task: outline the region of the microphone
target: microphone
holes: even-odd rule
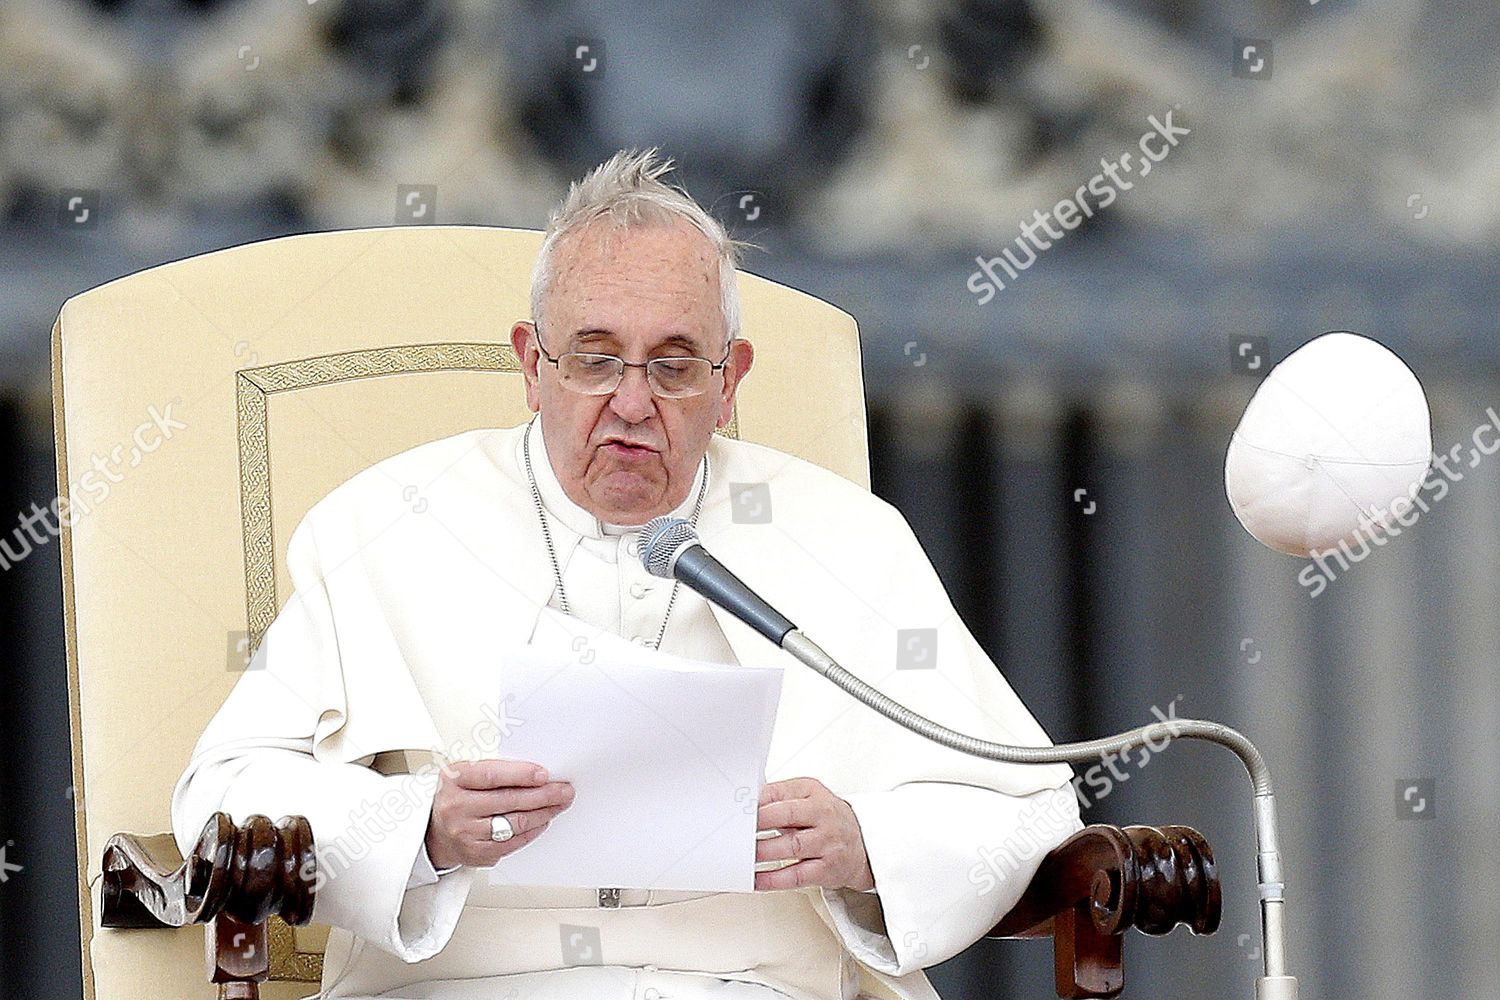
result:
[[[785,637],[797,627],[777,611],[709,554],[698,541],[696,531],[689,522],[681,518],[659,517],[646,524],[642,531],[641,558],[648,572],[668,579],[677,578],[710,601],[731,613],[778,646],[782,646]]]
[[[993,743],[951,730],[899,704],[842,667],[791,622],[712,557],[702,545],[693,526],[686,519],[664,516],[652,519],[642,528],[640,557],[646,570],[655,576],[677,580],[731,614],[860,701],[913,732],[946,747],[985,759],[1018,764],[1088,763],[1110,753],[1120,754],[1166,735],[1202,739],[1228,747],[1242,760],[1253,782],[1263,936],[1264,974],[1256,983],[1256,1000],[1297,1000],[1297,979],[1287,974],[1284,925],[1284,883],[1279,848],[1277,814],[1270,773],[1262,755],[1248,739],[1234,729],[1212,722],[1188,719],[1154,723],[1122,734],[1084,742],[1043,747],[1024,747]]]

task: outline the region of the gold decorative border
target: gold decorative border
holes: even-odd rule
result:
[[[520,373],[520,365],[510,345],[488,343],[437,343],[375,348],[310,357],[237,371],[236,398],[249,646],[253,650],[277,614],[275,583],[268,413],[270,395],[351,380],[393,375],[450,370],[494,371]]]
[[[249,649],[253,651],[278,612],[275,584],[268,413],[268,399],[274,394],[358,379],[426,372],[463,370],[520,373],[521,365],[511,345],[495,343],[452,342],[393,346],[329,354],[237,371],[236,394]],[[737,403],[730,422],[716,432],[731,438],[739,437]]]
[[[324,954],[316,951],[297,951],[294,929],[279,917],[272,915],[267,922],[268,946],[268,981],[282,981],[320,983],[322,978]]]

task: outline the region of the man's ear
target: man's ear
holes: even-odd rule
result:
[[[737,338],[731,342],[729,354],[723,371],[724,383],[717,426],[722,428],[733,419],[735,394],[738,385],[752,367],[754,355],[753,347],[748,340]]]
[[[520,363],[523,376],[525,381],[527,405],[532,412],[537,412],[539,408],[538,366],[540,358],[540,354],[536,347],[534,336],[535,326],[529,321],[518,321],[512,327],[510,333],[511,342],[514,352]]]

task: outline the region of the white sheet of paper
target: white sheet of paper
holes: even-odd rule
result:
[[[548,769],[550,779],[572,782],[576,798],[541,835],[488,870],[491,885],[647,888],[695,891],[753,891],[758,803],[782,684],[783,668],[716,664],[662,654],[546,608],[530,645],[510,647],[503,654],[500,699],[509,724],[491,756],[535,762]]]

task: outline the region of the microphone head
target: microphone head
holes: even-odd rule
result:
[[[651,520],[641,530],[640,558],[646,570],[656,576],[671,579],[678,554],[684,549],[698,542],[698,534],[692,524],[684,518],[663,515]]]

